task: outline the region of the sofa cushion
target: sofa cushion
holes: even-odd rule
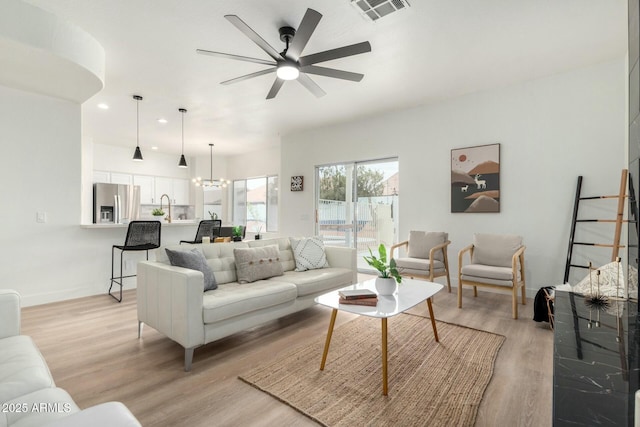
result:
[[[79,412],[80,410],[68,393],[64,389],[53,387],[38,390],[18,397],[8,402],[5,402],[6,405],[19,405],[23,408],[29,408],[29,412],[14,411],[10,411],[3,414],[0,412],[0,417],[6,416],[6,425],[13,427],[38,427],[46,425],[57,420],[62,420],[72,414]],[[98,420],[94,420],[94,424],[100,424]]]
[[[234,255],[237,274],[237,281],[240,283],[250,283],[258,280],[283,275],[282,265],[279,261],[279,253],[276,245],[269,245],[271,246],[248,248],[238,248],[234,249]]]
[[[246,242],[234,242],[232,243],[218,243],[206,245],[202,245],[203,252],[208,264],[212,269],[218,285],[237,281],[237,276],[234,253],[234,248],[244,248],[249,247]]]
[[[523,245],[522,237],[517,235],[509,235],[487,234],[475,233],[473,243],[474,247],[472,261],[473,264],[480,264],[504,267],[511,267],[513,254]]]
[[[309,238],[290,238],[291,245],[296,265],[295,271],[303,271],[324,268],[329,266],[327,260],[322,239],[319,237],[311,237]]]
[[[303,272],[289,271],[291,272],[285,272],[283,277],[275,278],[269,280],[274,280],[293,283],[297,288],[297,296],[302,296],[314,294],[327,291],[352,284],[353,272],[345,268],[335,268],[330,267],[326,268],[311,270]]]
[[[416,258],[429,259],[431,249],[436,246],[445,243],[448,237],[448,233],[440,232],[410,231],[408,255],[409,258]],[[434,255],[434,259],[442,261],[444,260],[442,251],[437,251]]]
[[[177,266],[199,271],[203,273],[204,291],[213,290],[217,288],[217,284],[212,270],[209,266],[204,256],[200,250],[196,248],[185,250],[173,250],[168,248],[164,248],[172,266]]]
[[[292,283],[280,282],[274,280],[260,280],[249,284],[229,283],[221,286],[214,292],[205,292],[203,298],[203,319],[205,324],[212,323],[284,303],[294,303],[297,296],[296,286]]]
[[[0,402],[7,402],[17,397],[40,389],[54,387],[55,385],[45,360],[31,338],[29,336],[20,335],[0,339]]]

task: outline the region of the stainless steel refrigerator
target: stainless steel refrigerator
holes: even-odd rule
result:
[[[93,186],[94,206],[93,212],[94,216],[93,223],[105,223],[120,224],[139,219],[140,211],[140,187],[132,185],[97,183]]]

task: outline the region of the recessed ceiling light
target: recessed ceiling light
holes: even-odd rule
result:
[[[166,124],[167,122],[167,120],[163,118],[161,118],[157,120],[159,122],[157,123]]]
[[[101,103],[97,105],[98,108],[106,110],[110,108],[109,107],[108,105],[104,103]]]
[[[151,149],[154,150],[158,150],[158,147],[156,146],[152,146]]]

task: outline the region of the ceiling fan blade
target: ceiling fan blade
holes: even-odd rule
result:
[[[276,71],[276,67],[272,68],[271,68],[252,73],[239,77],[225,81],[221,82],[221,84],[226,85],[235,83],[256,77],[267,74],[272,73]]]
[[[363,79],[364,75],[359,73],[355,73],[341,70],[323,67],[313,65],[310,65],[299,68],[301,72],[329,77],[352,81],[359,82]]]
[[[301,73],[297,80],[318,98],[327,94],[319,87],[310,77],[303,73]]]
[[[281,88],[285,81],[285,80],[278,78],[277,77],[269,92],[266,98],[267,99],[271,99],[275,98],[275,97]]]
[[[287,51],[286,56],[294,61],[298,60],[304,48],[307,44],[311,36],[315,30],[322,16],[320,13],[312,9],[307,9],[307,10],[299,26]]]
[[[279,52],[278,52],[236,15],[225,15],[225,18],[248,37],[255,43],[275,60],[283,59],[282,58]]]
[[[272,65],[274,66],[278,64],[273,61],[264,60],[262,59],[242,56],[224,53],[200,49],[196,49],[196,52],[199,54],[211,56],[220,57],[237,60],[268,65]]]
[[[299,58],[299,64],[302,66],[310,65],[331,60],[355,55],[372,51],[371,50],[371,46],[368,41],[326,51],[304,56]]]

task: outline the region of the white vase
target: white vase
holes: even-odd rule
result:
[[[397,288],[397,281],[393,278],[389,278],[377,277],[375,282],[375,286],[377,291],[379,295],[392,295],[396,292]]]

